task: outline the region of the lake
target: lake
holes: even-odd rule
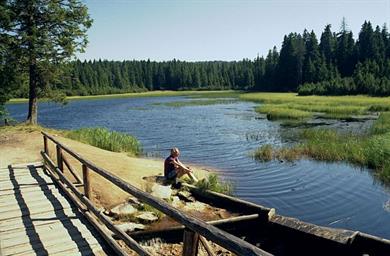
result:
[[[236,196],[265,206],[275,208],[277,213],[324,226],[357,230],[390,239],[390,187],[384,185],[372,175],[371,171],[364,168],[355,167],[344,163],[328,163],[306,160],[291,162],[272,161],[264,163],[253,160],[250,153],[262,144],[284,145],[294,143],[294,128],[283,128],[276,122],[270,122],[254,111],[254,103],[237,101],[236,103],[212,105],[174,107],[152,104],[188,100],[192,100],[185,97],[152,97],[148,98],[129,98],[84,100],[72,101],[64,107],[53,103],[39,103],[39,123],[47,127],[61,129],[74,129],[82,127],[94,127],[99,126],[134,135],[141,141],[146,156],[164,159],[169,153],[169,149],[175,146],[180,148],[182,161],[218,170],[223,178],[234,183]],[[6,107],[15,120],[24,120],[27,112],[27,104],[11,104]],[[339,129],[347,127],[350,124],[342,124]]]

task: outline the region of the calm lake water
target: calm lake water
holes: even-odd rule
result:
[[[191,100],[184,97],[158,97],[154,98],[127,98],[71,101],[66,107],[50,103],[40,103],[39,108],[39,123],[47,127],[65,129],[100,126],[134,135],[141,141],[145,152],[149,156],[163,158],[169,154],[169,149],[173,146],[179,147],[182,152],[181,161],[221,170],[221,176],[235,183],[235,196],[266,206],[276,208],[277,213],[325,226],[358,230],[390,239],[390,189],[374,178],[369,170],[355,167],[342,163],[326,163],[307,160],[302,160],[291,163],[275,161],[260,163],[250,158],[250,152],[264,144],[284,145],[293,142],[293,129],[281,128],[278,123],[268,121],[253,111],[255,103],[241,102],[230,104],[199,106],[189,106],[177,108],[152,104],[156,103]],[[16,120],[24,120],[27,112],[27,104],[7,105],[7,109]]]

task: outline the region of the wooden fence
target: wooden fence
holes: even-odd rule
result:
[[[140,255],[152,255],[126,233],[115,226],[111,220],[99,209],[94,205],[91,199],[91,192],[90,171],[93,171],[124,191],[132,195],[141,201],[157,209],[186,227],[183,238],[183,255],[188,256],[197,255],[199,241],[203,244],[207,251],[209,251],[208,245],[205,239],[210,240],[230,251],[238,255],[271,255],[271,254],[241,239],[211,225],[195,217],[189,216],[160,199],[156,198],[145,192],[135,187],[104,169],[85,159],[47,133],[43,132],[44,150],[41,154],[45,162],[45,167],[54,177],[58,177],[58,184],[64,191],[81,210],[84,214],[118,255],[126,255],[126,253],[112,236],[114,234],[122,240],[129,247]],[[70,164],[69,160],[64,156],[63,150],[82,164],[82,178],[78,176]],[[57,164],[49,157],[49,140],[55,144]],[[64,174],[64,163],[74,179],[78,182],[74,185]],[[83,193],[78,190],[79,185],[84,188]],[[210,250],[209,255],[213,254]],[[99,223],[96,218],[102,222]]]

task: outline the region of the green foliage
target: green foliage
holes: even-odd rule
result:
[[[272,159],[280,159],[291,161],[306,156],[316,160],[327,161],[346,161],[355,164],[368,167],[377,171],[379,177],[386,182],[390,182],[390,113],[382,113],[379,118],[374,124],[370,134],[364,135],[359,134],[338,132],[330,129],[306,129],[301,132],[300,137],[303,142],[292,147],[282,148],[275,148],[270,145],[266,145],[259,148],[254,152],[254,159],[261,161],[269,161]]]
[[[297,120],[308,118],[312,116],[312,114],[306,111],[295,109],[291,109],[287,107],[276,105],[266,104],[268,105],[263,105],[256,108],[255,111],[257,112],[266,114],[268,120],[290,119],[299,119]]]
[[[14,61],[6,62],[0,61],[1,65],[8,65],[12,69],[20,71],[18,77],[28,73],[29,89],[29,103],[28,122],[35,125],[37,121],[37,98],[43,95],[55,84],[61,82],[60,78],[65,67],[64,63],[68,62],[76,52],[82,52],[87,44],[86,30],[91,26],[92,21],[89,17],[86,5],[78,0],[60,0],[56,1],[37,0],[33,1],[1,1],[0,32],[0,37],[3,46],[0,52],[1,60],[5,56],[11,56]],[[46,96],[51,95],[59,95],[57,94],[46,94]]]
[[[386,133],[390,131],[390,112],[383,112],[383,114],[382,112],[377,120],[376,120],[371,128],[371,133],[377,135]]]
[[[81,129],[69,131],[66,135],[66,137],[76,140],[107,150],[115,152],[126,152],[132,155],[139,155],[142,151],[140,143],[136,138],[130,135],[114,131],[110,131],[105,128],[81,128]]]
[[[290,33],[284,37],[280,52],[275,47],[268,52],[267,56],[257,56],[254,60],[244,59],[240,61],[213,61],[187,62],[174,59],[170,61],[159,62],[147,60],[135,61],[109,61],[105,60],[81,61],[77,60],[68,65],[62,66],[69,69],[60,81],[53,83],[54,89],[59,90],[68,95],[93,95],[148,91],[153,90],[224,90],[228,89],[241,90],[274,91],[298,91],[300,95],[328,95],[367,94],[381,96],[390,95],[390,38],[386,26],[373,28],[370,22],[365,22],[362,26],[357,41],[353,37],[352,32],[347,29],[347,22],[343,19],[340,31],[333,32],[328,24],[321,35],[319,42],[315,33],[306,30],[302,33]],[[24,89],[16,92],[16,96],[25,96],[28,92]]]
[[[390,109],[390,98],[384,98],[364,96],[298,96],[292,93],[248,93],[240,95],[240,99],[263,103],[264,104],[256,108],[257,112],[269,114],[270,120],[281,119],[293,119],[302,120],[308,117],[315,116],[330,119],[336,119],[351,120],[356,116],[368,114],[374,114],[370,112],[386,111]]]
[[[206,179],[203,179],[199,181],[195,184],[198,188],[205,191],[208,190],[226,194],[230,195],[234,193],[233,192],[234,188],[232,183],[225,181],[221,180],[217,174],[209,174]]]
[[[272,145],[268,144],[264,145],[260,146],[262,147],[257,148],[253,154],[253,156],[256,160],[264,162],[269,161],[270,161],[274,158],[273,153],[274,150],[273,149]]]

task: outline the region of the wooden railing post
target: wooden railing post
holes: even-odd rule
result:
[[[61,147],[57,144],[56,146],[57,156],[57,163],[58,167],[61,171],[62,173],[63,171],[63,164],[62,155],[62,151]]]
[[[90,199],[91,193],[91,191],[90,180],[88,167],[84,164],[82,164],[83,179],[84,189],[84,193],[87,198]]]
[[[48,144],[47,137],[46,136],[43,136],[44,144],[44,151],[48,156],[49,154],[48,148]]]
[[[196,233],[189,229],[185,229],[184,231],[183,238],[183,250],[182,255],[185,256],[197,256],[198,252],[199,240],[199,234]]]

